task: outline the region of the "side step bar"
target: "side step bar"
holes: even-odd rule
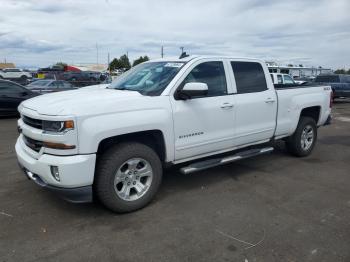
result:
[[[226,156],[222,158],[218,158],[206,160],[194,163],[180,169],[180,172],[184,174],[188,174],[192,173],[213,167],[229,163],[259,155],[266,154],[271,152],[275,149],[272,147],[265,147],[267,148],[251,149],[240,152],[231,156]]]

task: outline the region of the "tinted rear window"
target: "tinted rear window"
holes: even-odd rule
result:
[[[267,90],[267,85],[264,72],[261,64],[254,62],[231,62],[231,64],[235,78],[237,89],[237,94],[246,93],[259,92]]]
[[[317,76],[315,80],[315,82],[319,82],[332,83],[336,83],[340,82],[339,76],[335,75],[320,75],[322,76]]]

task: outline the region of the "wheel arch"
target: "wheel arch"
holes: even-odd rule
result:
[[[166,149],[166,145],[164,136],[161,130],[154,129],[156,130],[151,130],[135,132],[131,133],[123,134],[105,138],[99,142],[97,152],[97,156],[102,154],[112,146],[119,143],[128,142],[138,142],[146,145],[152,148],[158,155],[160,159],[163,163],[167,160]]]
[[[307,107],[302,109],[300,113],[299,120],[299,122],[302,117],[309,117],[315,120],[317,126],[318,121],[319,122],[321,110],[321,106],[310,106],[312,107]]]

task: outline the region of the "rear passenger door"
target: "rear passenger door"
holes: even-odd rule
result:
[[[235,146],[239,146],[266,140],[268,140],[273,136],[276,124],[277,104],[277,99],[276,94],[270,79],[266,79],[265,76],[268,76],[268,71],[265,72],[262,66],[259,62],[234,61],[230,61],[234,81],[232,81],[236,89],[235,102],[235,140],[234,142]],[[266,84],[268,80],[270,84]]]

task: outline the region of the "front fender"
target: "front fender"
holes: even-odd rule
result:
[[[160,130],[163,134],[166,150],[166,161],[172,161],[174,158],[174,151],[170,149],[174,148],[173,125],[171,111],[161,108],[153,109],[148,109],[132,111],[114,113],[89,117],[80,121],[78,133],[79,135],[79,154],[85,154],[94,153],[96,152],[101,141],[107,138],[144,131],[153,130]]]

